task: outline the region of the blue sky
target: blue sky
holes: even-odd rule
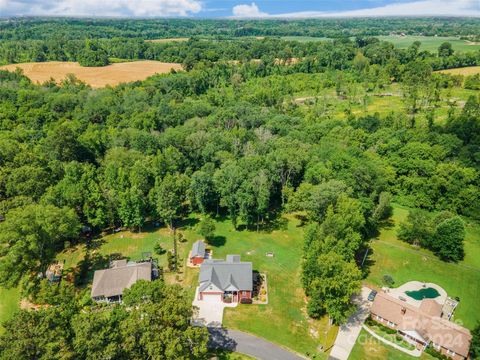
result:
[[[72,16],[105,16],[128,17],[184,17],[217,18],[229,17],[240,18],[303,18],[381,16],[420,16],[424,15],[441,16],[471,16],[480,17],[480,0],[295,0],[190,0],[0,0],[0,17],[29,15]]]

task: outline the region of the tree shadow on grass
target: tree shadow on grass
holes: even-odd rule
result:
[[[215,247],[219,247],[224,246],[226,242],[226,238],[225,236],[217,235],[216,236],[209,238],[207,241],[208,244]]]
[[[296,226],[298,227],[302,227],[309,223],[309,221],[308,217],[304,214],[296,214],[293,216],[301,222]]]
[[[196,218],[190,217],[189,217],[176,222],[177,229],[178,228],[192,228],[197,224],[198,224],[200,220]]]
[[[357,261],[360,266],[360,270],[362,271],[362,276],[365,280],[368,277],[371,271],[371,267],[375,265],[375,261],[373,257],[374,253],[374,249],[368,244],[365,245],[359,252],[359,256],[357,257]],[[365,256],[366,253],[366,258]],[[363,266],[362,264],[363,261]]]
[[[119,253],[114,253],[107,255],[100,254],[87,251],[84,258],[77,264],[77,270],[75,274],[74,282],[76,286],[81,287],[85,286],[92,282],[94,273],[96,270],[107,269],[110,267],[110,261],[126,258]]]

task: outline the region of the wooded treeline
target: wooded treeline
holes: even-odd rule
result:
[[[78,40],[54,37],[43,40],[0,40],[0,64],[52,61],[79,61],[82,66],[103,66],[109,64],[109,58],[128,60],[154,60],[181,63],[188,71],[200,63],[208,65],[218,62],[247,61],[262,61],[268,64],[294,64],[295,68],[290,72],[304,72],[311,73],[324,71],[329,68],[342,69],[351,69],[356,53],[360,52],[365,56],[370,64],[380,65],[390,69],[417,60],[427,63],[435,70],[476,65],[480,65],[480,51],[464,52],[455,52],[447,41],[437,52],[420,50],[420,42],[414,42],[408,49],[398,49],[391,43],[372,37],[358,36],[354,38],[342,38],[331,41],[301,42],[270,38],[260,39],[250,38],[226,40],[211,40],[192,38],[187,41],[161,43],[147,42],[142,38],[123,38]]]
[[[223,38],[227,37],[250,36],[305,36],[334,38],[343,37],[388,35],[392,33],[414,35],[437,36],[470,36],[478,34],[479,22],[476,18],[388,18],[338,19],[260,20],[247,20],[217,19],[213,20],[185,19],[153,19],[147,20],[129,19],[84,19],[50,18],[12,18],[0,22],[0,39],[22,40],[29,39],[48,39],[54,37],[73,39],[109,38],[119,37],[152,39],[178,37],[202,36]]]

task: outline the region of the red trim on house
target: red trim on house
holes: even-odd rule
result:
[[[199,265],[203,263],[204,259],[203,257],[198,257],[198,256],[196,257],[192,257],[191,259],[191,263],[194,265]]]
[[[243,299],[251,299],[252,297],[252,292],[248,290],[242,291],[238,291],[236,295],[233,295],[233,302],[240,302],[242,298]],[[203,295],[217,295],[222,296],[222,300],[223,302],[223,298],[224,292],[211,292],[205,291],[203,292],[199,292],[198,299],[199,300],[203,300]]]

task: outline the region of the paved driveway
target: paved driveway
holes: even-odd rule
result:
[[[226,304],[222,302],[220,296],[214,296],[209,297],[204,300],[198,300],[198,287],[197,287],[194,300],[192,305],[198,308],[198,311],[194,315],[192,320],[192,324],[198,326],[217,327],[221,327],[222,324],[224,308],[227,307],[235,307],[239,304],[234,303],[232,304]]]
[[[222,349],[239,352],[256,358],[262,360],[303,360],[305,358],[268,341],[258,337],[236,330],[228,330],[224,328],[208,328],[211,335],[209,347],[216,349]]]
[[[365,321],[368,316],[371,304],[368,300],[368,296],[371,290],[366,287],[362,287],[360,295],[354,300],[357,305],[357,310],[347,321],[347,323],[341,326],[333,347],[330,353],[329,360],[347,360]]]

